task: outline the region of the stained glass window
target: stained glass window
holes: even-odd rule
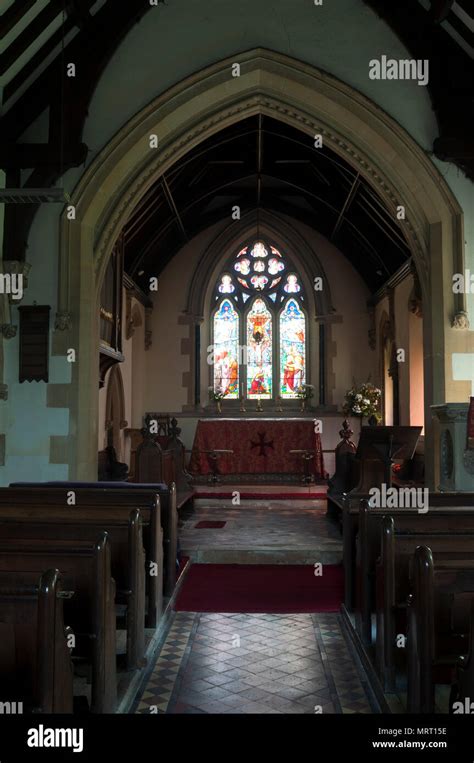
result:
[[[305,317],[296,299],[289,299],[282,310],[280,317],[280,395],[283,399],[296,397],[298,391],[305,382],[305,364],[306,326]]]
[[[287,277],[285,286],[284,287],[284,291],[287,293],[297,293],[301,291],[301,288],[298,282],[297,275],[292,274]]]
[[[227,399],[239,398],[239,316],[232,302],[228,299],[223,299],[214,316],[214,391],[222,393]]]
[[[213,321],[214,350],[213,389],[222,393],[226,398],[237,399],[242,393],[248,398],[270,399],[278,396],[285,400],[295,398],[301,385],[307,382],[306,361],[306,315],[303,309],[304,291],[301,280],[290,260],[272,245],[261,240],[254,240],[249,242],[230,258],[216,282],[213,299],[217,307]]]
[[[222,275],[221,283],[218,288],[220,293],[229,294],[235,291],[235,287],[232,283],[232,278],[228,275]]]
[[[283,262],[278,260],[275,258],[271,258],[268,263],[268,272],[272,275],[276,275],[280,272],[284,270],[285,267]]]
[[[246,275],[249,274],[250,270],[250,262],[248,259],[244,258],[234,264],[234,268],[238,273],[239,271],[242,275]]]
[[[259,397],[267,399],[272,397],[273,366],[272,361],[272,316],[263,300],[256,298],[247,317],[247,396],[252,397]]]
[[[258,275],[258,276],[255,275],[251,277],[250,281],[252,285],[255,289],[260,290],[264,289],[264,288],[268,282],[268,278],[266,276],[262,275]]]

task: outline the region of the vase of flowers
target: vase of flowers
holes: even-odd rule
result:
[[[362,426],[362,421],[364,417],[376,419],[378,423],[381,419],[379,411],[381,396],[381,390],[368,381],[358,387],[354,380],[352,388],[347,391],[345,395],[345,402],[343,407],[343,411],[346,416],[358,417],[360,421],[360,426]]]
[[[297,398],[301,400],[301,412],[304,412],[306,408],[306,402],[312,398],[314,394],[313,389],[314,391],[314,386],[309,384],[302,384],[296,391]]]
[[[215,389],[211,386],[207,389],[209,389],[209,399],[214,401],[216,403],[216,407],[217,413],[222,413],[222,400],[225,396],[223,391],[220,389]]]

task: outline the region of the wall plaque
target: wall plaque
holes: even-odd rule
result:
[[[49,330],[50,306],[22,306],[18,308],[20,316],[19,382],[43,381],[48,382],[49,378]]]

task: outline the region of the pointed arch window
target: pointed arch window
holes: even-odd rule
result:
[[[279,327],[280,339],[280,398],[293,398],[296,391],[305,383],[306,363],[306,321],[297,299],[291,297],[285,304],[280,314],[280,323]]]
[[[250,398],[255,397],[260,397],[264,399],[272,399],[273,392],[273,317],[265,302],[262,298],[255,298],[247,315],[247,369],[246,396]]]
[[[227,399],[236,399],[244,395],[247,399],[294,399],[307,379],[307,320],[304,289],[299,275],[288,258],[275,247],[264,240],[257,240],[247,244],[231,257],[219,276],[214,287],[211,344],[213,360],[212,381],[214,391],[220,393]]]
[[[239,398],[239,366],[238,357],[239,335],[239,316],[230,299],[226,298],[222,300],[214,316],[214,389],[220,391],[228,398]]]

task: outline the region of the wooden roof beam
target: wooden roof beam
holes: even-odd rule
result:
[[[23,17],[35,4],[38,0],[16,0],[0,17],[0,39],[2,39],[16,26]]]
[[[51,0],[48,4],[28,25],[12,42],[4,52],[0,56],[0,75],[4,75],[15,62],[41,35],[63,10],[63,0]]]
[[[61,150],[59,145],[44,144],[20,144],[0,146],[0,165],[4,170],[59,166],[61,159],[70,167],[77,167],[84,163],[87,157],[87,146],[83,143],[72,145],[65,145],[61,157]]]
[[[70,102],[65,104],[70,112],[70,123],[74,125],[75,133],[80,135],[87,115],[87,107],[94,91],[97,81],[117,47],[130,28],[150,10],[151,6],[144,4],[138,10],[126,4],[118,3],[111,14],[108,2],[95,15],[90,17],[83,30],[72,39],[65,51],[66,60],[75,62],[82,75],[77,78],[76,89],[71,77],[66,93],[70,90]],[[33,121],[49,106],[59,101],[61,93],[61,80],[66,75],[62,71],[62,57],[60,53],[54,60],[3,117],[0,131],[2,140],[11,140],[22,134]]]
[[[161,179],[162,186],[169,205],[174,215],[176,221],[186,241],[190,240],[189,239],[181,217],[172,193],[165,176],[163,175]]]

